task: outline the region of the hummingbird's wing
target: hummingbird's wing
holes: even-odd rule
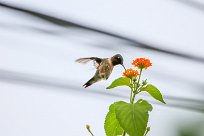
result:
[[[86,63],[92,60],[93,62],[94,60],[94,65],[97,69],[98,67],[101,63],[103,59],[101,58],[95,57],[91,57],[89,58],[80,58],[75,61],[81,63]]]

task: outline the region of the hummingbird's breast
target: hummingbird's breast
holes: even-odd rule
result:
[[[113,69],[113,65],[112,64],[111,59],[107,58],[108,59],[104,59],[101,63],[98,70],[99,70],[99,75],[102,76],[100,77],[104,79],[108,79],[108,78],[110,75]]]

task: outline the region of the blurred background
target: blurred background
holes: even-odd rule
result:
[[[98,1],[92,0],[51,0],[47,1],[33,0],[0,0],[0,136],[87,136],[89,135],[85,128],[85,124],[90,124],[93,132],[96,136],[105,136],[103,126],[105,117],[108,110],[108,106],[112,103],[119,100],[128,101],[129,91],[124,87],[108,90],[105,89],[114,79],[122,76],[123,68],[120,66],[115,67],[112,74],[108,80],[99,82],[86,89],[82,88],[82,85],[91,78],[95,71],[92,62],[85,65],[75,63],[76,58],[94,56],[105,58],[120,53],[124,58],[126,68],[131,67],[131,63],[134,58],[141,57],[149,58],[154,65],[144,72],[143,79],[148,78],[148,82],[157,86],[162,93],[167,104],[163,105],[154,100],[146,92],[137,97],[149,100],[153,105],[154,109],[150,114],[150,119],[149,123],[151,130],[148,135],[151,136],[204,136],[204,130],[204,37],[204,2],[201,0],[150,0],[131,1],[103,0]]]

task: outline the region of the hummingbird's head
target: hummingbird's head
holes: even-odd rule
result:
[[[111,59],[113,66],[118,65],[119,64],[123,66],[125,70],[126,70],[123,64],[123,57],[119,54],[115,54],[117,55],[114,55]]]

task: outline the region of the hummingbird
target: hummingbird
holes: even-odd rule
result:
[[[126,71],[124,64],[123,63],[123,57],[119,54],[117,54],[109,58],[100,58],[96,57],[80,58],[75,61],[81,63],[86,63],[90,61],[93,61],[96,69],[95,75],[87,82],[82,86],[85,88],[86,88],[97,82],[101,80],[107,80],[112,72],[112,71],[114,67],[115,66],[120,64],[120,66],[121,64]]]

